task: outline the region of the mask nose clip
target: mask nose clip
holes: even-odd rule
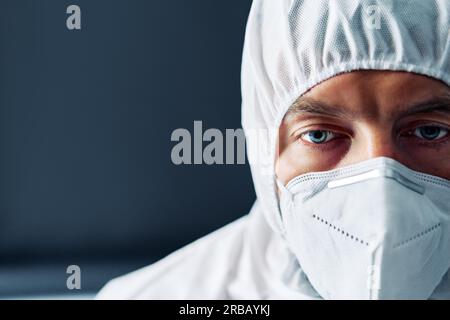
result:
[[[404,186],[420,194],[424,194],[426,189],[422,186],[406,178],[399,172],[390,168],[386,168],[384,169],[376,169],[360,174],[353,176],[335,180],[328,182],[328,188],[332,189],[337,188],[348,185],[358,183],[364,181],[383,177],[395,180]]]

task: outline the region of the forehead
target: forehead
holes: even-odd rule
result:
[[[450,88],[444,82],[425,76],[407,72],[381,71],[369,70],[371,71],[356,71],[339,75],[325,81],[317,85],[302,96],[305,98],[310,98],[316,101],[326,103],[342,110],[348,111],[354,114],[360,114],[368,116],[376,116],[382,114],[391,114],[398,112],[407,111],[408,106],[440,96],[448,96],[450,93]]]

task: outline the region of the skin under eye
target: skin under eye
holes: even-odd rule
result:
[[[441,139],[449,135],[449,129],[444,128],[436,125],[428,125],[426,126],[422,126],[418,127],[413,130],[413,135],[419,138],[424,140],[433,141]]]
[[[330,131],[324,130],[311,130],[300,135],[300,138],[305,141],[314,144],[323,144],[333,139],[337,136],[336,134]]]

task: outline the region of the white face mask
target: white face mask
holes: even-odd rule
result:
[[[389,158],[377,158],[351,166],[326,172],[305,174],[295,178],[284,187],[279,182],[280,204],[287,242],[315,290],[325,299],[428,299],[450,267],[450,181],[440,178],[416,172]]]

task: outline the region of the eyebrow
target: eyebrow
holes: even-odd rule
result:
[[[355,116],[355,112],[346,109],[338,106],[332,105],[327,104],[308,97],[301,97],[295,101],[288,110],[285,116],[288,117],[302,115],[319,115],[348,118],[354,116]]]
[[[416,114],[437,113],[450,114],[450,94],[447,95],[435,97],[431,99],[416,103],[412,105],[406,106],[401,106],[397,109],[402,110],[397,114],[402,117],[409,116]]]
[[[331,105],[316,100],[308,97],[301,97],[291,105],[286,114],[287,118],[294,116],[305,115],[317,115],[345,118],[355,118],[358,114],[355,112],[339,106]],[[450,93],[445,95],[439,96],[410,105],[401,105],[397,107],[391,112],[390,116],[401,117],[410,116],[416,114],[436,113],[450,114]]]

